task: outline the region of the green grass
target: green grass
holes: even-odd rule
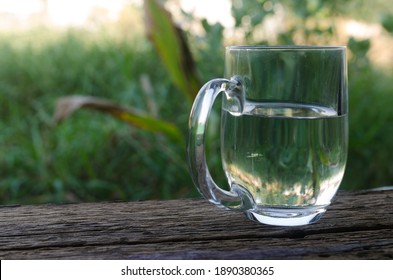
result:
[[[147,112],[154,110],[159,117],[176,123],[184,132],[189,108],[167,79],[156,55],[147,43],[128,40],[114,42],[100,38],[90,38],[89,33],[79,30],[71,30],[55,36],[34,30],[24,34],[2,36],[7,39],[0,41],[0,176],[0,203],[36,203],[74,201],[121,200],[156,198],[171,198],[177,196],[191,196],[194,192],[184,162],[184,147],[180,147],[161,135],[140,131],[108,116],[90,111],[81,111],[56,126],[52,120],[56,99],[62,96],[76,94],[104,97],[122,105],[130,105]],[[142,75],[152,88],[150,95],[146,94],[141,84]],[[36,34],[44,37],[37,41]]]
[[[192,184],[186,165],[185,147],[168,139],[163,135],[141,131],[109,116],[92,111],[79,111],[63,122],[55,126],[52,120],[56,100],[63,96],[76,94],[103,97],[123,105],[130,105],[163,119],[175,123],[181,130],[185,138],[190,105],[184,96],[174,87],[155,52],[145,38],[123,38],[97,35],[81,30],[70,30],[58,33],[45,29],[11,34],[0,34],[0,204],[94,201],[113,200],[165,199],[196,196],[197,192]],[[393,101],[393,83],[391,70],[378,69],[368,61],[356,60],[356,56],[350,60],[349,70],[350,122],[350,144],[347,169],[342,188],[350,190],[376,187],[393,184],[393,165],[391,157],[393,149],[393,114],[391,108]],[[220,165],[218,133],[215,125],[211,130],[209,145],[209,161],[212,166],[213,177],[219,177],[220,184],[224,182]],[[205,80],[219,75],[224,63],[220,60],[214,63],[210,72],[205,62],[207,50],[196,53],[198,67]]]
[[[353,60],[349,68],[349,110],[350,114],[349,123],[349,130],[350,134],[348,162],[345,176],[342,185],[351,190],[355,190],[361,188],[373,188],[383,186],[389,186],[393,185],[393,162],[392,158],[393,146],[393,112],[391,108],[393,101],[393,70],[376,69],[373,65],[366,61],[359,61]]]

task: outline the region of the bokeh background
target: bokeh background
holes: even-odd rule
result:
[[[197,88],[209,79],[223,75],[224,46],[251,44],[277,45],[307,44],[348,46],[350,133],[348,163],[341,189],[356,190],[393,185],[393,6],[391,0],[349,0],[345,1],[303,0],[169,0],[165,1],[141,0],[88,0],[81,1],[67,0],[0,0],[0,204],[22,204],[120,200],[169,199],[198,196],[187,171],[185,145],[188,117]],[[219,103],[214,109],[209,126],[208,155],[212,173],[220,184],[226,184],[220,165],[219,142]],[[57,113],[64,97],[73,97],[67,101],[85,101],[74,108],[83,107],[59,120]],[[85,100],[74,96],[89,96]]]

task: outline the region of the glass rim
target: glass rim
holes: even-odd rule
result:
[[[287,51],[296,50],[345,50],[346,46],[333,46],[324,45],[326,46],[318,45],[276,45],[272,46],[266,45],[233,45],[229,46],[226,46],[225,49],[228,50],[289,50]]]

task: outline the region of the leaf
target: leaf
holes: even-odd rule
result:
[[[182,139],[179,129],[174,124],[149,116],[142,113],[132,108],[124,107],[115,104],[105,99],[89,96],[81,96],[75,95],[60,98],[57,102],[54,117],[54,121],[58,124],[77,110],[83,108],[92,109],[107,113],[136,127],[152,132],[159,132],[163,133],[172,139],[180,142]]]
[[[350,37],[347,44],[349,48],[356,56],[361,57],[365,56],[369,50],[371,46],[371,43],[369,39],[359,40],[354,39],[356,38]]]
[[[190,103],[193,101],[200,87],[200,84],[196,70],[195,64],[191,53],[182,30],[176,26],[172,20],[170,13],[166,10],[154,0],[145,0],[144,4],[146,27],[147,35],[155,47],[162,61],[164,66],[167,70],[173,83],[182,91]]]
[[[383,15],[381,21],[383,27],[389,32],[393,34],[393,15],[389,15],[385,14],[387,15]]]

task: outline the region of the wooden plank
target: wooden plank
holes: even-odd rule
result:
[[[313,225],[298,227],[276,227],[257,224],[248,220],[240,213],[219,209],[205,201],[188,199],[183,200],[105,203],[91,203],[58,205],[6,206],[0,207],[0,259],[196,259],[323,259],[327,258],[340,259],[393,259],[393,190],[354,193],[340,192],[330,208],[320,221]]]

